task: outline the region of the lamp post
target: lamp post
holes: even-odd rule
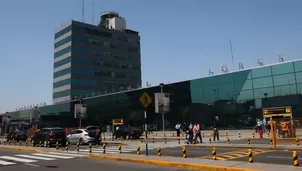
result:
[[[164,118],[164,112],[162,112],[162,120],[163,132],[165,132]],[[164,83],[160,83],[159,85],[161,89],[161,93],[163,93],[163,91]]]

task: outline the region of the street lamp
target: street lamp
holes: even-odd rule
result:
[[[163,132],[165,132],[164,118],[164,112],[162,112],[162,120]],[[163,91],[164,83],[160,83],[159,85],[161,89],[161,93],[163,93]]]

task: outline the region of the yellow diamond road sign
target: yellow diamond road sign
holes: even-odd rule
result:
[[[145,91],[139,99],[140,103],[146,108],[149,106],[152,101],[151,97],[150,97]]]

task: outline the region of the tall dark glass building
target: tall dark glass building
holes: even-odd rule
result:
[[[53,91],[53,103],[57,103],[70,100],[80,96],[85,97],[105,93],[109,93],[141,87],[141,65],[140,42],[140,37],[138,32],[126,28],[126,20],[115,12],[105,12],[100,15],[100,23],[97,25],[93,25],[76,21],[71,21],[57,30],[55,34],[54,53]]]
[[[302,116],[302,60],[286,62],[250,69],[242,70],[235,72],[217,75],[164,85],[163,90],[166,93],[170,93],[171,112],[165,115],[165,121],[166,129],[174,129],[176,122],[198,122],[206,129],[212,127],[214,119],[218,118],[220,128],[250,128],[256,124],[256,118],[263,118],[262,108],[271,107],[276,107],[291,106],[294,119]],[[140,126],[145,123],[144,116],[144,109],[142,105],[139,101],[140,96],[145,92],[147,92],[154,100],[154,93],[161,92],[160,85],[153,87],[122,91],[109,94],[102,93],[94,97],[88,97],[83,99],[83,103],[87,105],[87,119],[83,121],[83,125],[88,124],[98,124],[104,127],[111,124],[112,119],[124,119],[124,125]],[[10,114],[12,122],[19,121],[30,122],[30,117],[34,110],[39,110],[41,115],[40,123],[58,123],[65,127],[74,127],[78,126],[78,120],[74,119],[74,104],[80,102],[76,100],[30,109],[12,112],[3,115]],[[162,126],[161,114],[155,114],[154,104],[153,100],[150,106],[147,110],[148,119],[147,120],[148,124],[156,126],[160,130]]]

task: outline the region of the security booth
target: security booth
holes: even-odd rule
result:
[[[124,121],[123,123],[123,119],[113,119],[112,122],[112,134],[116,133],[114,132],[117,131],[122,125],[123,127]]]

